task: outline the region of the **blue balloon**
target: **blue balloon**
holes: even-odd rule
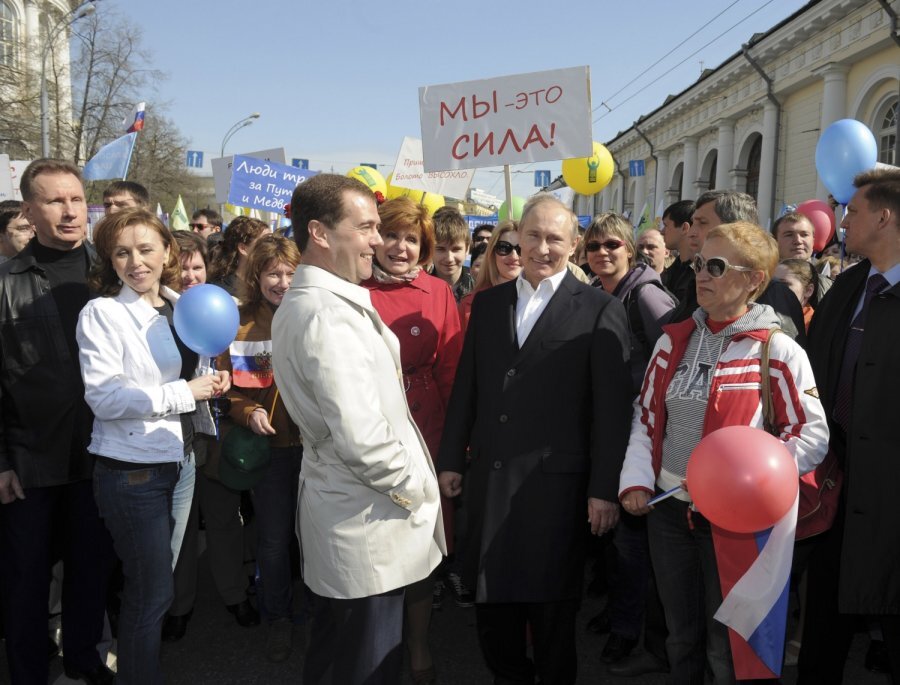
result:
[[[174,309],[174,325],[178,335],[187,347],[201,355],[214,357],[225,351],[236,336],[239,324],[239,313],[236,303],[224,289],[210,284],[204,284],[193,287],[181,295]]]
[[[855,119],[843,119],[835,122],[826,128],[817,143],[815,160],[818,173],[825,186],[839,203],[846,205],[852,197],[856,189],[853,185],[853,180],[856,175],[876,167],[878,152],[876,139],[868,127]]]

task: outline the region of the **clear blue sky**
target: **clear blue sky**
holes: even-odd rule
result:
[[[561,4],[528,0],[388,0],[378,3],[271,0],[152,0],[101,0],[97,12],[116,10],[141,28],[155,66],[168,75],[145,100],[168,102],[168,112],[194,148],[217,157],[223,136],[232,124],[255,110],[262,118],[237,133],[228,145],[229,154],[284,146],[287,156],[310,158],[311,168],[342,173],[362,162],[377,163],[385,177],[391,171],[403,136],[420,137],[418,87],[582,65],[591,67],[595,140],[603,143],[697,79],[702,65],[714,68],[738,50],[754,33],[766,31],[806,3],[799,0],[570,0]],[[515,195],[533,194],[533,169],[550,169],[554,178],[560,171],[560,162],[513,167]],[[472,185],[503,195],[502,174],[495,170],[479,170]],[[615,96],[625,85],[661,59],[644,77]],[[711,19],[711,23],[678,48],[679,44]],[[650,84],[683,59],[684,64]],[[604,100],[613,110],[602,117]]]

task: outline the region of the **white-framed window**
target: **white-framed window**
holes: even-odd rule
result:
[[[10,4],[4,0],[0,0],[0,66],[5,66],[10,67],[15,66],[16,60],[16,54],[18,23],[16,14]]]
[[[896,159],[898,105],[900,105],[900,97],[896,96],[885,101],[877,111],[873,127],[878,145],[878,161],[886,164],[897,165],[900,161]]]

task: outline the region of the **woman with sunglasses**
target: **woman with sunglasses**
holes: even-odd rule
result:
[[[463,297],[459,303],[459,314],[463,335],[466,330],[474,298],[479,291],[513,280],[518,277],[522,269],[522,265],[520,260],[521,250],[517,231],[518,225],[517,221],[508,220],[499,223],[488,241],[484,261],[478,275],[472,292]]]
[[[686,488],[650,508],[647,503],[655,494],[683,486],[690,454],[702,437],[724,426],[743,425],[764,429],[760,371],[763,346],[780,321],[771,306],[754,303],[757,296],[766,288],[778,262],[778,248],[773,238],[753,223],[738,222],[713,228],[694,261],[698,306],[690,319],[667,326],[654,351],[639,400],[620,480],[620,500],[628,514],[647,517],[650,549],[669,634],[666,645],[671,682],[703,682],[707,662],[717,684],[746,679],[773,679],[781,659],[769,670],[743,638],[713,617],[723,600],[720,560],[738,577],[750,567],[746,559],[729,552],[735,543],[755,544],[755,534],[723,533],[692,508],[691,494]],[[772,430],[796,460],[801,475],[813,469],[827,454],[828,430],[807,354],[786,334],[771,337],[769,366],[775,418]],[[769,538],[793,547],[793,522],[786,517],[776,526],[786,534]],[[781,584],[787,581],[772,574],[771,582]],[[786,603],[774,610],[786,612]]]
[[[399,339],[404,386],[410,411],[433,459],[437,453],[462,343],[458,313],[453,295],[445,282],[426,273],[421,266],[431,259],[435,246],[434,224],[426,208],[404,197],[383,202],[378,209],[381,220],[380,233],[384,242],[376,247],[372,278],[361,284],[370,290],[372,303],[384,322]],[[407,646],[409,650],[413,682],[420,684],[436,682],[427,636],[432,607],[433,579],[429,577],[406,588]],[[452,506],[444,500],[443,512],[448,541],[452,540]]]

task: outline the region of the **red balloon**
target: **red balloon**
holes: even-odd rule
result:
[[[834,212],[827,202],[815,198],[801,203],[797,206],[797,211],[809,219],[814,229],[814,237],[813,250],[820,253],[830,241],[836,230],[836,225]]]
[[[716,430],[702,439],[691,454],[687,469],[688,489],[697,509],[712,523],[726,530],[738,533],[751,533],[768,529],[783,517],[793,505],[799,489],[799,475],[794,459],[781,440],[763,430],[747,426],[731,426]]]

